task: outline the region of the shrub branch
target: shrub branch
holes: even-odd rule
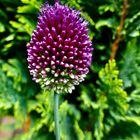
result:
[[[128,0],[124,0],[123,2],[123,6],[122,13],[120,20],[120,24],[117,30],[116,37],[113,43],[111,49],[112,47],[111,52],[110,59],[115,59],[115,57],[117,53],[117,51],[119,47],[119,42],[121,41],[122,35],[121,33],[123,29],[124,24],[126,17],[128,6]]]

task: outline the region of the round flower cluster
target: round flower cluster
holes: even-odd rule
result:
[[[28,58],[27,58],[29,66],[30,73],[35,81],[40,84],[43,89],[52,90],[56,91],[58,93],[71,93],[74,88],[74,85],[78,85],[82,81],[83,81],[85,77],[89,70],[88,67],[90,66],[92,59],[92,43],[89,39],[87,25],[89,24],[80,16],[80,12],[66,6],[60,5],[57,1],[53,6],[46,4],[42,7],[39,15],[38,20],[37,26],[33,33],[29,44],[27,44]]]

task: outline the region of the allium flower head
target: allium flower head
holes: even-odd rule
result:
[[[92,58],[92,53],[93,47],[91,49],[92,43],[89,39],[87,25],[89,24],[80,16],[80,12],[66,6],[60,5],[57,1],[53,6],[46,4],[42,7],[38,19],[36,30],[34,30],[30,43],[27,45],[28,57],[28,61],[30,73],[35,81],[41,84],[42,89],[53,90],[59,93],[71,93],[74,88],[74,86],[79,84],[79,82],[83,81],[85,77],[89,70],[88,67],[90,66]]]

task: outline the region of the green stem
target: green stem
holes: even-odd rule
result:
[[[60,140],[60,132],[59,119],[58,107],[59,105],[59,94],[58,94],[54,92],[54,114],[55,126],[55,130],[56,140]]]

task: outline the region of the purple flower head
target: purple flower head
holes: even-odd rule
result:
[[[92,60],[92,43],[89,39],[87,25],[89,24],[80,16],[80,12],[66,6],[60,5],[57,1],[53,6],[46,4],[42,7],[39,15],[38,20],[37,26],[32,35],[30,42],[27,46],[28,56],[28,61],[30,73],[35,81],[40,84],[43,89],[52,90],[56,91],[58,93],[71,93],[74,88],[74,85],[77,85],[84,80],[85,77],[89,70],[90,65]]]

